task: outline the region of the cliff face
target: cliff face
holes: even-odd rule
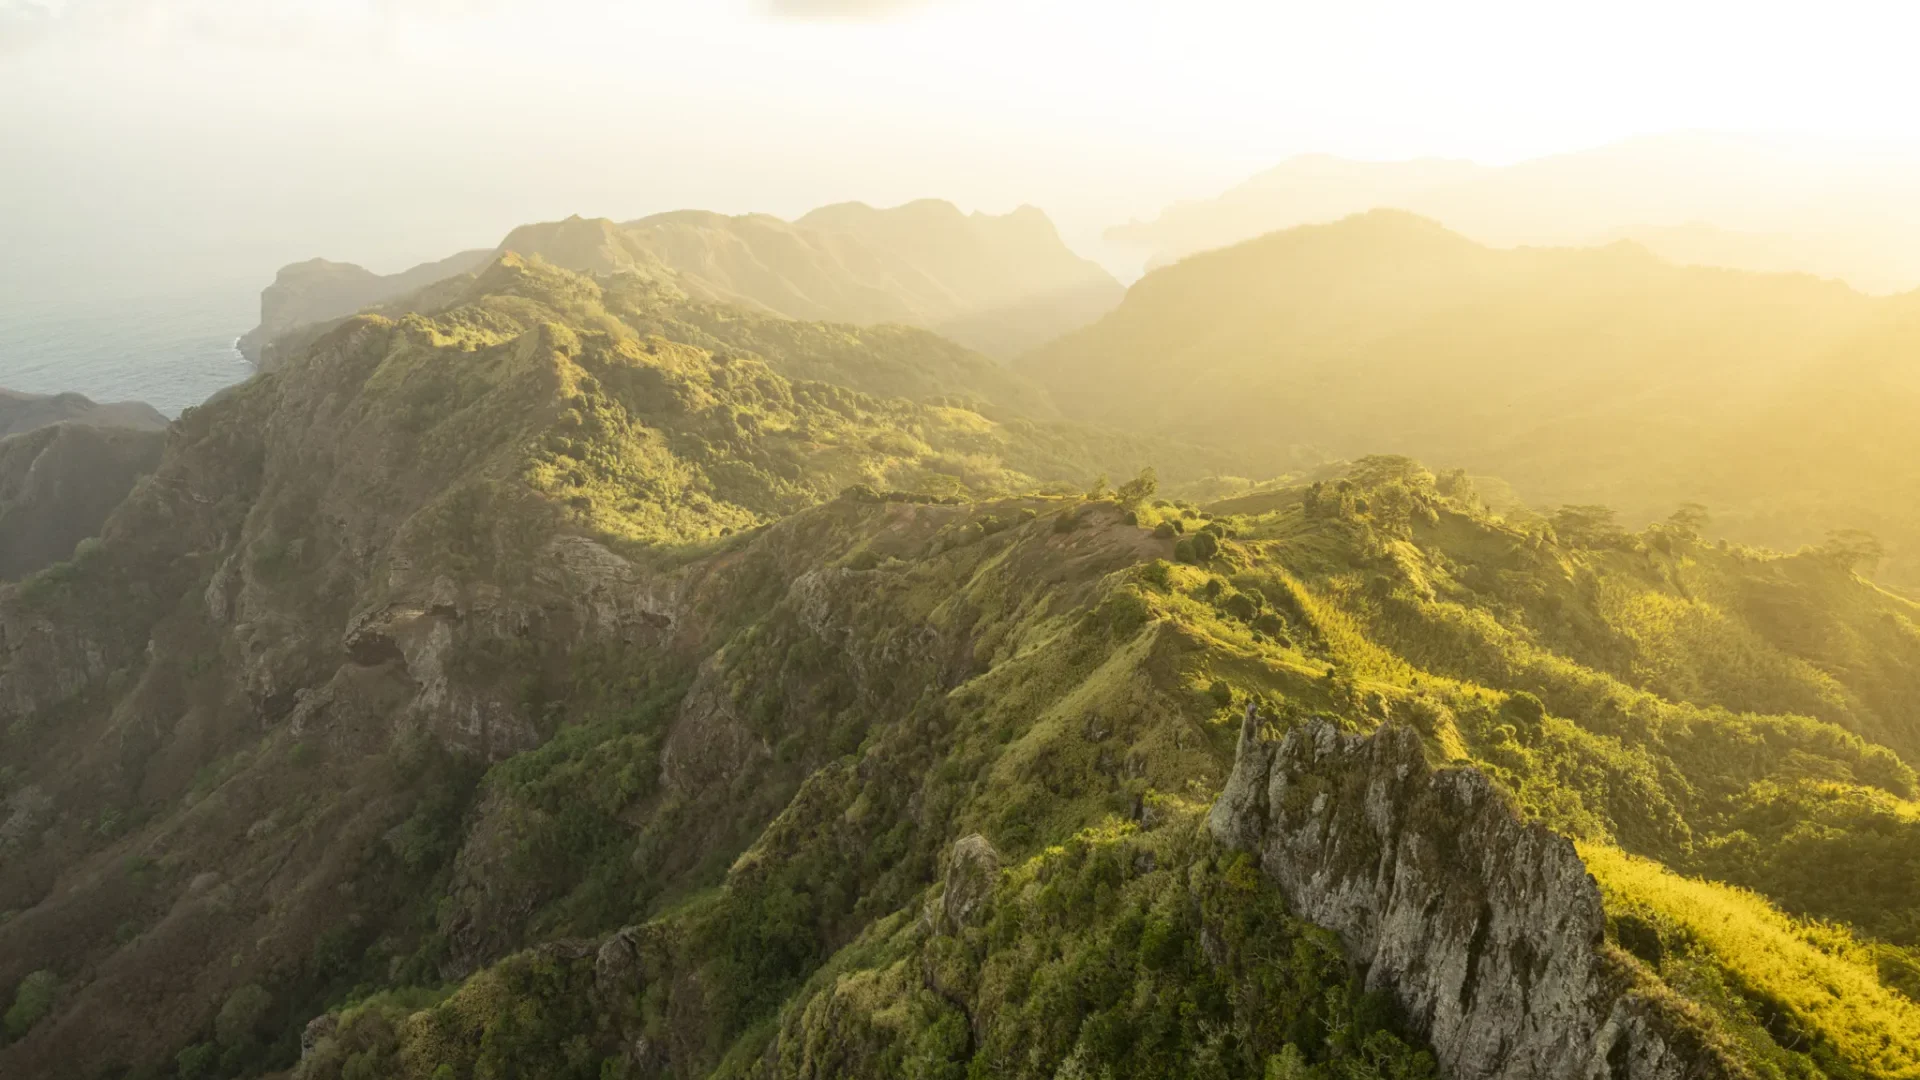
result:
[[[366,308],[406,294],[443,280],[480,269],[493,253],[479,248],[393,274],[380,275],[354,264],[315,259],[282,267],[273,283],[261,292],[261,323],[238,341],[238,348],[253,364],[267,366],[269,345],[276,338],[299,327],[344,318]]]
[[[60,424],[0,440],[0,579],[18,579],[68,557],[82,539],[97,535],[108,516],[141,477],[153,471],[165,446],[166,434],[156,431],[119,430],[79,424]]]
[[[1496,1080],[1672,1080],[1733,1075],[1635,989],[1630,969],[1605,944],[1605,918],[1598,889],[1569,841],[1540,825],[1522,822],[1485,775],[1473,768],[1431,769],[1416,731],[1390,724],[1371,736],[1348,735],[1316,720],[1271,743],[1245,728],[1233,774],[1211,813],[1210,829],[1221,842],[1255,853],[1264,873],[1282,888],[1297,913],[1340,934],[1369,989],[1391,992],[1451,1078]]]

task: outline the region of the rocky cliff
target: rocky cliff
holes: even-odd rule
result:
[[[1415,729],[1389,724],[1370,736],[1346,734],[1327,721],[1312,721],[1275,742],[1263,741],[1250,711],[1232,775],[1210,815],[1210,829],[1220,842],[1252,852],[1300,915],[1338,932],[1369,988],[1392,993],[1417,1031],[1427,1036],[1446,1075],[1463,1080],[1675,1080],[1736,1075],[1636,988],[1633,972],[1607,944],[1600,893],[1569,841],[1540,825],[1523,822],[1483,773],[1471,767],[1432,769]]]
[[[367,308],[402,296],[442,280],[480,269],[492,256],[492,251],[478,248],[392,274],[380,275],[357,265],[318,258],[288,265],[280,269],[274,282],[261,292],[261,323],[240,338],[236,346],[249,361],[261,367],[271,362],[267,351],[275,339],[300,327],[341,319]]]

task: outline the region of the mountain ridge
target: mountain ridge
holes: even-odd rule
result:
[[[680,287],[699,298],[808,321],[911,324],[949,334],[961,343],[1006,357],[1089,320],[1116,303],[1122,289],[1103,269],[1069,252],[1045,214],[1029,205],[1003,216],[963,213],[945,201],[928,199],[885,210],[850,202],[821,208],[790,223],[768,214],[727,215],[701,210],[671,211],[623,223],[578,217],[517,227],[490,253],[471,251],[387,277],[321,259],[289,266],[262,296],[262,323],[242,340],[243,352],[260,364],[272,340],[306,325],[328,323],[468,271],[506,251],[544,258],[563,268],[594,273],[625,271],[675,278]]]
[[[1206,479],[1210,454],[1147,435],[1038,419],[984,399],[985,360],[913,330],[796,323],[707,303],[644,273],[579,274],[515,254],[344,322],[175,424],[160,464],[74,559],[0,591],[0,991],[11,990],[0,1071],[27,1076],[143,1071],[158,1077],[615,1077],[1182,1076],[1434,1080],[1459,1047],[1434,1017],[1401,1008],[1414,979],[1355,977],[1365,935],[1286,893],[1272,864],[1217,840],[1206,824],[1232,783],[1249,747],[1336,729],[1464,774],[1560,851],[1571,842],[1600,888],[1599,950],[1674,1022],[1673,1037],[1757,1074],[1898,1077],[1920,1074],[1920,880],[1915,879],[1920,607],[1859,578],[1852,549],[1769,553],[1705,541],[1693,516],[1630,532],[1600,520],[1495,518],[1465,475],[1382,455],[1205,508],[1163,497],[1155,477]],[[1331,771],[1296,774],[1269,810],[1294,812]],[[1408,813],[1383,843],[1445,837],[1429,816]],[[1335,849],[1373,842],[1346,812]],[[1508,953],[1516,977],[1553,961]]]
[[[25,433],[50,424],[66,422],[78,422],[100,427],[155,431],[164,429],[170,423],[166,416],[144,402],[96,403],[83,395],[71,392],[51,395],[31,394],[0,388],[0,438]]]
[[[1869,529],[1887,545],[1889,583],[1911,588],[1919,528],[1888,495],[1909,439],[1894,415],[1916,406],[1902,355],[1916,338],[1911,297],[1874,297],[1814,277],[1673,266],[1634,244],[1590,248],[1490,248],[1405,211],[1374,211],[1335,223],[1286,230],[1150,272],[1104,320],[1021,358],[1015,368],[1045,384],[1068,416],[1195,440],[1251,457],[1253,471],[1280,471],[1386,449],[1511,481],[1533,505],[1606,503],[1637,523],[1657,519],[1686,501],[1707,505],[1729,538],[1783,548],[1823,542],[1817,527]],[[1827,426],[1804,406],[1821,399],[1846,424]],[[1884,463],[1884,480],[1857,462]]]
[[[1366,162],[1321,154],[1292,157],[1209,200],[1189,200],[1167,207],[1155,220],[1114,226],[1109,239],[1148,251],[1150,270],[1206,249],[1227,246],[1278,229],[1323,223],[1372,209],[1397,208],[1427,216],[1491,246],[1583,246],[1634,233],[1672,261],[1743,269],[1805,272],[1844,280],[1865,291],[1886,295],[1920,287],[1920,263],[1913,260],[1913,216],[1899,177],[1912,178],[1912,167],[1860,148],[1802,146],[1789,141],[1696,133],[1644,137],[1495,166],[1439,158]],[[1689,223],[1710,225],[1716,233],[1684,232]]]

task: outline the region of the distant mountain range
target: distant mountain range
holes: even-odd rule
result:
[[[1883,579],[1909,588],[1920,583],[1920,517],[1910,496],[1920,481],[1920,295],[1878,299],[1814,277],[1674,266],[1629,243],[1595,248],[1493,249],[1410,213],[1378,210],[1333,224],[1296,228],[1197,256],[1150,274],[1103,320],[1024,357],[1017,369],[1043,383],[1068,417],[1199,442],[1230,451],[1255,475],[1374,452],[1394,452],[1504,478],[1533,504],[1603,503],[1642,523],[1692,500],[1710,506],[1720,533],[1787,549],[1822,541],[1825,529],[1864,528],[1880,535],[1890,556]]]
[[[166,416],[144,402],[97,403],[78,393],[40,395],[0,389],[0,438],[23,433],[54,423],[76,422],[108,427],[129,428],[139,430],[163,430],[169,422]]]
[[[597,274],[624,270],[671,277],[692,297],[793,318],[862,324],[898,323],[935,330],[970,348],[1006,358],[1091,321],[1117,303],[1123,288],[1104,269],[1071,253],[1043,212],[1027,206],[1006,215],[964,214],[947,202],[924,200],[886,210],[851,202],[822,208],[791,222],[765,214],[730,216],[701,211],[675,211],[625,223],[576,217],[517,228],[495,249],[465,252],[394,275],[378,276],[355,265],[316,260],[286,266],[262,295],[262,323],[240,343],[250,360],[270,362],[269,343],[301,326],[334,320],[479,267],[501,252],[538,256],[562,268]]]
[[[1211,199],[1174,203],[1155,219],[1114,227],[1108,239],[1151,252],[1150,268],[1280,229],[1325,222],[1375,208],[1408,209],[1490,245],[1581,245],[1628,238],[1675,262],[1769,271],[1800,271],[1841,279],[1867,292],[1890,292],[1920,287],[1920,162],[1753,138],[1677,134],[1643,138],[1496,167],[1449,159],[1367,162],[1322,155],[1297,156]]]

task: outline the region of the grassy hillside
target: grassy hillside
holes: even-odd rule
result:
[[[346,322],[274,371],[182,417],[159,467],[76,558],[0,591],[0,1007],[0,1074],[225,1078],[1202,1076],[1422,1080],[1437,1070],[1387,992],[1355,980],[1337,938],[1301,921],[1248,859],[1216,844],[1201,822],[1232,767],[1247,702],[1278,730],[1321,716],[1351,731],[1410,724],[1435,760],[1483,768],[1517,809],[1580,841],[1608,893],[1608,949],[1733,1075],[1867,1077],[1910,1071],[1920,923],[1913,699],[1920,670],[1920,607],[1860,580],[1844,551],[1785,556],[1704,542],[1685,520],[1642,531],[1515,526],[1488,516],[1465,478],[1379,457],[1315,485],[1276,487],[1208,509],[1162,499],[1148,476],[1087,491],[1150,461],[1177,475],[1180,447],[851,387],[965,378],[964,358],[921,362],[899,334],[762,323],[694,303],[642,275],[581,276],[513,256],[402,311]]]
[[[0,579],[16,580],[72,555],[77,544],[96,535],[109,514],[120,504],[134,484],[156,467],[167,439],[163,432],[63,423],[0,439]]]
[[[1912,414],[1920,402],[1912,361],[1920,352],[1920,309],[1907,297],[1877,300],[1813,278],[1674,267],[1629,244],[1595,249],[1489,249],[1405,213],[1375,212],[1331,225],[1294,229],[1186,260],[1142,279],[1114,314],[1025,358],[1019,368],[1047,386],[1067,415],[1229,447],[1271,472],[1326,458],[1396,451],[1510,481],[1530,504],[1609,504],[1636,527],[1693,501],[1711,508],[1716,534],[1785,549],[1823,542],[1828,529],[1873,531],[1886,545],[1885,581],[1909,589],[1920,585],[1920,521],[1897,493],[1915,481]]]
[[[375,999],[344,1013],[328,1057],[303,1065],[301,1076],[343,1076],[356,1056],[408,1076],[488,1074],[578,1045],[582,1062],[636,1039],[619,1068],[746,1075],[1182,1075],[1431,1076],[1386,1004],[1345,987],[1323,936],[1288,919],[1248,865],[1196,835],[1195,818],[1222,780],[1242,702],[1255,698],[1281,728],[1313,715],[1363,730],[1386,720],[1418,727],[1436,759],[1477,763],[1527,812],[1578,838],[1604,889],[1616,952],[1700,1039],[1755,1076],[1907,1076],[1916,1050],[1910,870],[1860,859],[1860,843],[1913,851],[1914,773],[1895,753],[1854,733],[1876,726],[1867,707],[1833,704],[1827,717],[1793,711],[1868,672],[1827,675],[1793,635],[1793,605],[1741,615],[1690,593],[1709,579],[1771,595],[1786,575],[1807,607],[1834,610],[1856,631],[1911,618],[1915,610],[1832,565],[1723,549],[1665,531],[1602,547],[1565,546],[1491,522],[1406,462],[1376,461],[1350,480],[1257,514],[1208,519],[1174,506],[1143,507],[1133,527],[1109,504],[1055,505],[1033,521],[938,554],[894,554],[875,569],[895,597],[990,563],[954,600],[927,593],[929,641],[969,624],[974,668],[914,683],[919,701],[898,718],[881,720],[857,692],[852,716],[874,716],[844,757],[812,774],[711,893],[668,905],[594,949],[538,950],[507,961],[440,1002]],[[1745,651],[1771,682],[1679,687],[1635,670],[1646,621],[1606,599],[1627,592],[1712,623],[1686,666],[1714,670],[1707,648]],[[1121,542],[1136,552],[1069,572],[1088,608],[1069,623],[974,617],[1052,556]],[[735,684],[751,700],[794,697],[796,625],[737,637],[726,662],[766,673]],[[1788,787],[1802,800],[1770,835],[1742,816],[1755,799]],[[891,602],[860,605],[866,632],[822,631],[828,640],[868,641],[896,619]],[[1874,826],[1808,827],[1864,803],[1882,813]],[[1864,664],[1906,667],[1912,636],[1897,636]],[[862,678],[862,652],[804,679]],[[1789,844],[1804,875],[1782,874],[1764,857]],[[783,704],[769,733],[797,731],[798,714]],[[1914,733],[1902,716],[1883,730],[1906,745]],[[561,1006],[584,992],[595,1005],[568,1015]],[[1690,873],[1737,882],[1754,893],[1686,878]]]

